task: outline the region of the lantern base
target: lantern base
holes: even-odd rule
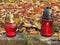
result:
[[[16,33],[12,32],[8,32],[10,33],[6,33],[7,37],[12,37],[16,36]]]
[[[53,35],[51,34],[43,34],[41,33],[42,36],[47,37],[51,37]]]

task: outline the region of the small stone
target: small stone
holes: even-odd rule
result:
[[[51,41],[47,41],[47,44],[52,44],[52,42]]]

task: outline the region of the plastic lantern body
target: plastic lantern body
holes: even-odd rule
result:
[[[52,11],[50,7],[46,7],[46,8],[43,13],[42,20],[41,31],[41,35],[46,36],[47,37],[52,36],[52,21],[53,23],[52,18]]]
[[[16,23],[6,23],[5,26],[6,34],[9,38],[10,37],[16,36],[16,31],[17,27]]]

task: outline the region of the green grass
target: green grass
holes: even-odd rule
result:
[[[25,45],[44,45],[45,43],[41,41],[40,42],[41,35],[40,34],[36,34],[35,37],[38,41],[39,42],[35,43],[37,41],[35,40],[25,32],[22,32],[21,34],[22,38],[24,38],[26,40]]]

